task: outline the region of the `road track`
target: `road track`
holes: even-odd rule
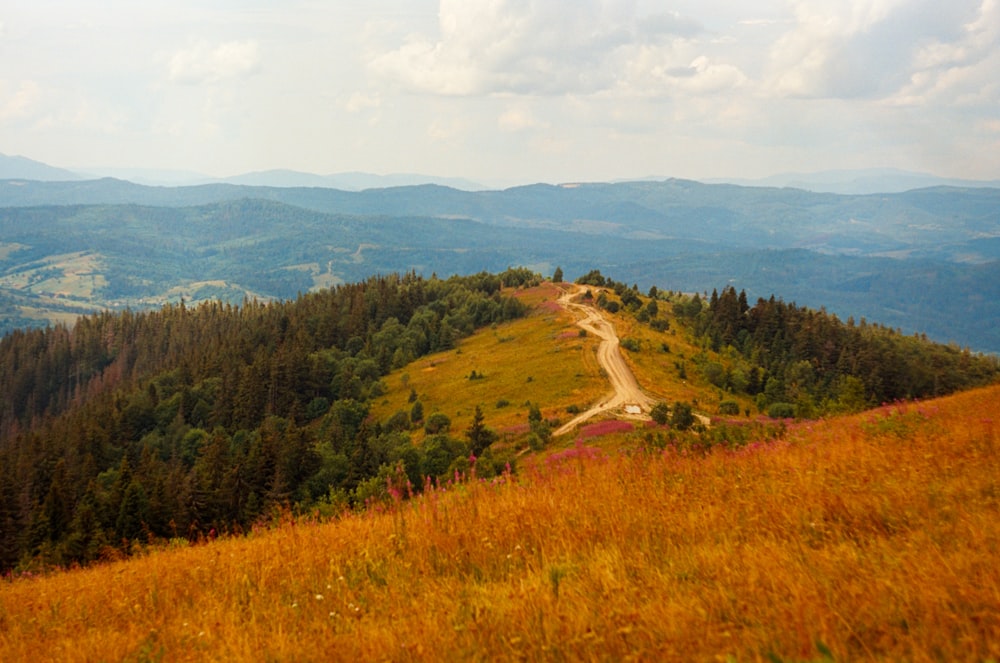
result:
[[[644,393],[620,351],[620,341],[612,324],[595,305],[576,302],[573,298],[585,291],[584,286],[576,285],[562,294],[558,301],[566,309],[581,316],[575,325],[602,339],[597,351],[597,359],[611,384],[612,390],[595,405],[578,415],[555,431],[554,435],[561,435],[569,432],[585,421],[603,413],[612,413],[618,417],[643,420],[649,420],[648,410],[656,401]]]

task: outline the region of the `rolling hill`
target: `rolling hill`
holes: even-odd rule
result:
[[[170,301],[222,298],[236,303],[245,296],[282,299],[331,284],[361,279],[375,273],[415,270],[422,274],[464,274],[519,265],[550,274],[557,265],[573,276],[595,267],[621,275],[645,288],[655,284],[701,292],[731,284],[746,290],[751,298],[776,295],[847,317],[867,319],[983,351],[1000,352],[1000,296],[999,189],[938,187],[893,194],[845,196],[786,189],[709,185],[684,180],[551,186],[535,185],[499,191],[463,191],[430,185],[349,192],[326,188],[267,187],[214,184],[192,187],[149,187],[111,179],[68,182],[0,181],[0,307],[4,331],[96,309],[154,306]],[[90,272],[81,271],[80,256],[86,254]]]

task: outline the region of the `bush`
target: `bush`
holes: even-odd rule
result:
[[[686,430],[692,427],[696,421],[691,404],[684,402],[676,402],[673,407],[670,422],[673,427],[679,430]]]
[[[725,386],[726,378],[726,372],[724,367],[717,362],[708,362],[702,369],[702,373],[707,380],[716,387],[721,387]]]
[[[410,417],[407,412],[400,410],[391,415],[384,425],[384,429],[388,431],[404,431],[409,429],[411,424]]]
[[[603,286],[606,284],[606,280],[599,270],[591,270],[591,271],[577,279],[576,283],[582,285]]]
[[[770,405],[768,409],[768,416],[772,418],[786,419],[795,417],[795,406],[789,403],[778,402]]]
[[[424,459],[422,471],[423,476],[440,477],[449,473],[449,468],[456,459],[463,456],[467,458],[468,450],[466,446],[462,441],[443,435],[435,435],[424,440]]]
[[[430,435],[434,435],[447,432],[449,430],[451,422],[448,416],[440,412],[436,412],[427,417],[425,424],[425,432]]]
[[[530,432],[526,439],[530,449],[537,452],[543,450],[547,444],[547,440],[540,436],[534,432]]]
[[[658,402],[650,409],[650,415],[653,421],[659,425],[665,425],[669,419],[669,407],[664,402]]]
[[[739,404],[735,401],[731,400],[724,400],[719,403],[719,414],[726,415],[738,415],[740,412]]]
[[[307,420],[311,421],[325,415],[329,409],[330,405],[329,399],[322,397],[316,397],[311,400],[307,406],[305,412]]]

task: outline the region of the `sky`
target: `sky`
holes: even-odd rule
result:
[[[64,168],[134,168],[195,171],[219,178],[275,168],[323,174],[357,171],[463,177],[489,184],[611,180],[643,177],[758,178],[778,173],[886,167],[971,179],[1000,179],[1000,0],[364,0],[92,0],[5,0],[0,5],[0,153],[24,156]]]

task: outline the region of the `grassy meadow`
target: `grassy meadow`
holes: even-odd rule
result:
[[[461,341],[455,349],[427,356],[385,377],[387,393],[373,404],[372,413],[378,420],[386,420],[396,411],[410,412],[412,390],[424,406],[424,416],[440,411],[452,420],[451,431],[459,433],[470,425],[476,405],[482,408],[486,424],[502,435],[509,432],[512,437],[527,427],[529,403],[537,404],[546,420],[567,422],[573,415],[566,409],[575,407],[583,412],[611,390],[595,357],[600,338],[580,334],[574,316],[556,303],[568,284],[548,284],[517,291],[516,296],[534,309],[526,318],[494,326]],[[651,395],[668,403],[682,400],[703,404],[706,413],[714,414],[719,392],[691,369],[688,380],[679,380],[674,363],[701,351],[682,330],[661,333],[637,322],[632,315],[603,313],[614,322],[620,337],[639,339],[641,351],[636,354],[621,350],[640,382]],[[669,353],[662,351],[664,342],[672,349]],[[668,312],[661,317],[673,319]]]
[[[580,337],[571,314],[556,303],[562,291],[558,286],[547,284],[518,292],[518,297],[534,308],[528,317],[492,327],[463,340],[454,349],[422,358],[387,377],[388,393],[372,407],[375,417],[384,420],[397,411],[409,412],[413,404],[408,401],[412,389],[423,404],[425,417],[439,411],[452,419],[451,431],[460,432],[471,423],[476,405],[481,407],[488,425],[501,433],[527,424],[528,402],[537,404],[546,417],[566,417],[566,408],[575,405],[584,409],[610,389],[601,374],[594,351],[600,339]]]
[[[446,485],[414,498],[320,524],[292,520],[236,538],[151,550],[142,557],[41,576],[0,580],[0,661],[374,660],[840,660],[979,661],[1000,658],[1000,431],[996,416],[1000,387],[991,387],[928,402],[893,405],[849,417],[790,425],[781,440],[704,453],[642,450],[643,433],[622,433],[598,447],[583,443],[550,451],[516,476]]]

